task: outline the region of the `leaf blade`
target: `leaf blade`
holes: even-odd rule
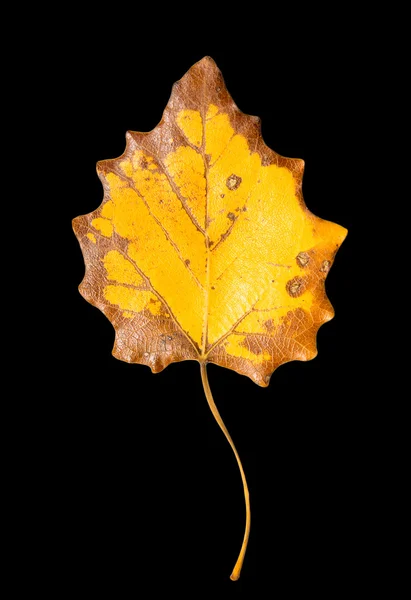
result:
[[[266,385],[273,370],[288,360],[308,360],[316,355],[315,337],[319,327],[333,316],[333,310],[326,296],[324,282],[336,252],[347,232],[344,228],[316,217],[306,208],[301,191],[304,161],[281,157],[264,144],[258,118],[241,113],[226,89],[220,72],[208,56],[194,65],[174,87],[161,122],[149,133],[128,132],[126,150],[120,158],[99,162],[99,175],[106,193],[101,207],[83,219],[77,230],[85,257],[86,273],[82,287],[85,297],[101,309],[122,332],[121,338],[135,341],[115,346],[115,356],[122,358],[122,348],[127,348],[125,359],[145,364],[149,345],[150,365],[170,365],[173,350],[159,342],[171,319],[174,327],[188,342],[182,345],[187,359],[207,360],[249,376],[260,385]],[[136,300],[128,299],[131,293],[109,278],[107,273],[93,267],[93,261],[105,262],[104,254],[117,249],[143,273],[147,289],[136,290]],[[138,337],[136,323],[151,323],[153,341],[148,343],[146,336]],[[113,314],[113,306],[123,309],[122,320]],[[92,291],[93,285],[102,288],[96,298]],[[130,350],[130,343],[145,346]],[[176,351],[176,361],[181,359],[180,351]]]

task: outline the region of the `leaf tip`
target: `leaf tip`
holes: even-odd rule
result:
[[[217,67],[217,65],[214,59],[209,55],[206,55],[196,63],[199,64],[210,65],[214,67]]]
[[[346,238],[348,234],[348,229],[343,226],[340,226],[341,230],[339,244],[340,242],[340,246]]]
[[[297,158],[299,159],[295,159],[296,169],[301,175],[304,173],[305,167],[305,160],[303,159]]]
[[[130,145],[134,145],[135,143],[135,139],[134,134],[135,132],[128,130],[125,135],[126,141],[126,150]]]
[[[318,356],[318,349],[316,345],[315,346],[309,353],[305,354],[301,360],[304,362],[310,361],[314,359]]]
[[[271,377],[272,373],[267,373],[263,374],[257,371],[255,371],[254,375],[251,377],[254,382],[261,387],[265,388],[268,387]]]
[[[322,324],[331,321],[335,316],[335,312],[334,308],[330,303],[328,308],[327,309],[324,313],[323,319],[323,323],[320,324]]]

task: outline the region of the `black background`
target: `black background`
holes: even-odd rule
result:
[[[362,75],[362,59],[347,51],[347,43],[330,33],[312,34],[302,40],[292,33],[282,48],[273,31],[246,43],[223,39],[216,29],[205,43],[193,38],[176,47],[167,34],[126,32],[122,46],[110,47],[110,41],[87,43],[86,33],[58,42],[57,67],[50,66],[49,106],[61,114],[52,118],[50,140],[59,139],[59,188],[50,206],[59,267],[48,281],[47,311],[54,316],[42,328],[44,372],[33,383],[45,391],[43,398],[32,411],[40,425],[34,461],[35,491],[42,506],[40,530],[47,547],[39,579],[59,591],[76,590],[127,599],[148,586],[154,598],[160,589],[175,593],[190,590],[195,594],[211,585],[217,597],[228,592],[266,598],[257,591],[266,587],[268,597],[285,589],[284,599],[304,590],[327,594],[349,589],[363,565],[368,516],[362,493],[367,479],[368,449],[363,437],[365,406],[357,401],[362,391],[360,349],[356,332],[355,255],[358,233],[356,218],[359,199],[349,175],[352,164],[350,154],[362,109],[357,87]],[[104,315],[85,301],[76,290],[84,274],[82,255],[71,228],[71,218],[94,210],[102,201],[102,188],[95,171],[95,162],[122,154],[127,130],[148,131],[157,125],[174,83],[203,55],[211,55],[223,73],[228,89],[242,112],[260,116],[265,143],[284,156],[303,158],[306,164],[303,187],[305,201],[312,213],[345,226],[349,232],[325,284],[337,316],[318,331],[318,357],[307,363],[295,362],[279,367],[266,390],[232,371],[211,365],[207,368],[215,400],[239,451],[249,483],[252,511],[251,536],[241,578],[235,583],[228,580],[242,542],[245,515],[241,479],[231,449],[211,415],[204,396],[197,362],[176,363],[155,376],[146,366],[126,364],[111,357],[115,331]]]

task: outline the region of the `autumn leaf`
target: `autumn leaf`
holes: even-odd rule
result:
[[[250,510],[247,484],[238,454],[213,401],[207,378],[206,363],[214,363],[248,376],[260,386],[267,386],[272,373],[279,365],[292,360],[310,360],[316,356],[316,335],[319,327],[333,317],[333,309],[326,295],[324,283],[338,249],[347,233],[343,227],[315,216],[306,208],[301,191],[304,164],[302,160],[282,157],[266,146],[262,138],[259,118],[242,113],[234,103],[213,60],[207,57],[194,65],[174,87],[161,121],[151,133],[127,132],[126,151],[118,158],[98,162],[98,173],[104,188],[104,198],[101,206],[91,213],[74,219],[73,225],[84,255],[86,273],[79,290],[83,297],[102,311],[113,324],[116,334],[113,354],[117,359],[147,365],[157,373],[173,362],[192,359],[199,362],[206,396],[212,411],[233,449],[241,472],[246,500],[246,529],[242,548],[231,578],[238,579],[244,558],[250,527]]]

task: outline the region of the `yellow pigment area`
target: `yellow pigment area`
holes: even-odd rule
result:
[[[113,250],[108,252],[104,258],[104,264],[107,274],[107,279],[115,281],[119,283],[129,284],[135,286],[141,285],[144,281],[142,277],[138,273],[130,261],[125,258],[121,253],[115,250]]]
[[[184,203],[188,206],[189,210],[194,217],[196,221],[203,229],[205,228],[206,206],[206,182],[203,157],[189,146],[180,146],[176,151],[169,154],[164,161],[169,174],[177,187]]]
[[[206,116],[206,121],[207,121],[214,117],[219,111],[218,107],[216,105],[210,104],[207,111]]]
[[[121,168],[127,177],[132,177],[133,171],[133,164],[131,161],[127,160],[122,162],[121,161],[120,166]],[[138,168],[138,165],[135,167]]]
[[[202,143],[203,129],[203,124],[201,116],[199,111],[187,109],[179,112],[177,116],[176,121],[181,130],[190,143],[198,147],[200,147]]]
[[[111,237],[111,236],[113,232],[113,227],[111,221],[107,219],[103,218],[96,218],[92,220],[91,225],[96,229],[101,232],[103,236],[107,237]]]
[[[224,113],[218,113],[211,105],[207,115],[205,127],[205,153],[210,156],[210,165],[213,165],[221,155],[227,151],[229,142],[231,138],[235,133],[233,127],[231,126],[229,116]]]
[[[300,268],[295,260],[291,260],[289,267],[277,266],[271,265],[271,279],[269,283],[252,310],[241,322],[234,331],[245,333],[263,333],[267,335],[275,333],[274,329],[281,324],[289,311],[293,311],[298,308],[302,308],[305,312],[310,313],[314,302],[312,285],[308,285],[305,291],[300,296],[292,297],[287,291],[287,283],[297,277],[304,277],[307,271]]]
[[[247,339],[245,335],[233,335],[228,336],[224,342],[225,351],[232,356],[249,360],[255,364],[260,364],[265,361],[270,360],[271,356],[268,352],[264,351],[259,354],[253,353],[247,346]]]
[[[303,277],[306,273],[295,261],[299,252],[323,245],[325,239],[329,250],[330,240],[341,243],[347,231],[338,225],[321,220],[307,212],[301,205],[296,193],[298,184],[290,170],[274,164],[263,166],[259,155],[251,150],[243,135],[235,134],[226,114],[210,112],[214,115],[206,122],[206,153],[211,156],[207,179],[209,193],[207,200],[209,221],[208,232],[211,241],[210,276],[208,315],[208,344],[214,344],[243,317],[254,308],[237,326],[236,331],[251,333],[268,333],[264,323],[271,318],[276,326],[288,311],[301,307],[309,313],[314,301],[310,285],[298,298],[291,297],[286,288],[288,282],[296,276]],[[228,352],[238,346],[238,335],[226,348]],[[246,352],[241,346],[235,355]]]
[[[120,285],[107,285],[104,290],[104,296],[107,301],[114,305],[119,306],[122,310],[138,313],[147,308],[153,315],[159,315],[161,308],[161,303],[150,291],[139,291],[137,294],[134,289]]]
[[[213,135],[214,144],[210,151],[215,158],[209,173],[210,188],[216,191],[209,200],[209,214],[213,220],[209,226],[210,238],[214,243],[211,251],[209,315],[208,326],[208,343],[213,344],[226,332],[266,294],[279,271],[273,264],[284,264],[287,278],[288,270],[298,252],[293,253],[299,244],[299,234],[304,222],[304,214],[296,196],[296,184],[291,172],[285,168],[280,168],[275,165],[262,166],[260,156],[256,153],[251,152],[244,137],[238,134],[233,136],[229,123],[224,127],[224,115],[219,114],[206,125],[212,127],[215,120],[220,119],[218,130]],[[284,286],[275,305],[284,305],[290,298]],[[220,148],[218,156],[214,150],[216,146]]]
[[[103,206],[101,212],[102,217],[104,217],[108,219],[112,219],[114,215],[114,203],[110,200],[108,200]]]
[[[164,173],[146,167],[147,164],[153,164],[149,156],[140,154],[131,161],[123,161],[122,170],[128,169],[131,174],[132,182],[114,173],[107,174],[106,181],[110,189],[110,196],[114,206],[112,222],[115,230],[120,236],[129,240],[128,254],[149,279],[152,286],[166,301],[165,309],[172,312],[184,331],[193,339],[200,343],[204,313],[205,253],[204,236],[193,223]]]
[[[117,175],[109,172],[106,176],[106,180],[110,188],[110,193],[114,206],[112,223],[116,232],[122,237],[131,240],[135,239],[137,229],[135,219],[144,218],[146,212],[139,211],[136,205],[136,192],[130,188],[128,183]]]
[[[233,226],[234,221],[238,219],[244,212],[248,211],[248,205],[252,191],[256,185],[260,174],[261,164],[259,155],[255,153],[250,155],[247,142],[243,136],[235,135],[228,146],[229,150],[222,153],[214,165],[210,167],[208,177],[209,188],[213,191],[208,200],[208,214],[210,223],[208,230],[210,239],[216,244]],[[230,189],[231,181],[236,181],[232,177],[233,175],[241,181],[236,189]]]
[[[148,218],[163,231],[163,237],[167,246],[172,245],[173,253],[177,253],[183,266],[187,267],[189,274],[196,278],[200,285],[205,285],[205,271],[204,266],[205,254],[204,237],[193,222],[184,206],[183,193],[179,187],[174,190],[170,173],[165,173],[160,170],[155,171],[147,167],[152,164],[149,155],[139,154],[139,160],[140,168],[134,169],[131,176],[134,194],[131,200],[132,209],[136,215],[134,219],[133,230],[137,232],[142,228],[146,237],[151,228],[151,224],[146,223]],[[194,180],[194,169],[196,163],[191,162],[187,156],[185,169]],[[204,187],[203,192],[203,206],[205,206],[205,183],[203,175]],[[121,164],[122,170],[131,163],[127,161]],[[194,150],[187,148],[191,153],[198,156]],[[126,222],[130,222],[130,217],[128,213]],[[117,223],[117,208],[114,222]],[[194,183],[190,192],[194,193]],[[137,196],[138,207],[135,206]],[[144,211],[144,217],[139,210]],[[147,165],[143,169],[142,164]],[[182,164],[178,163],[182,169]]]
[[[87,233],[86,235],[88,239],[92,241],[95,245],[96,242],[96,239],[94,234],[92,233]]]

